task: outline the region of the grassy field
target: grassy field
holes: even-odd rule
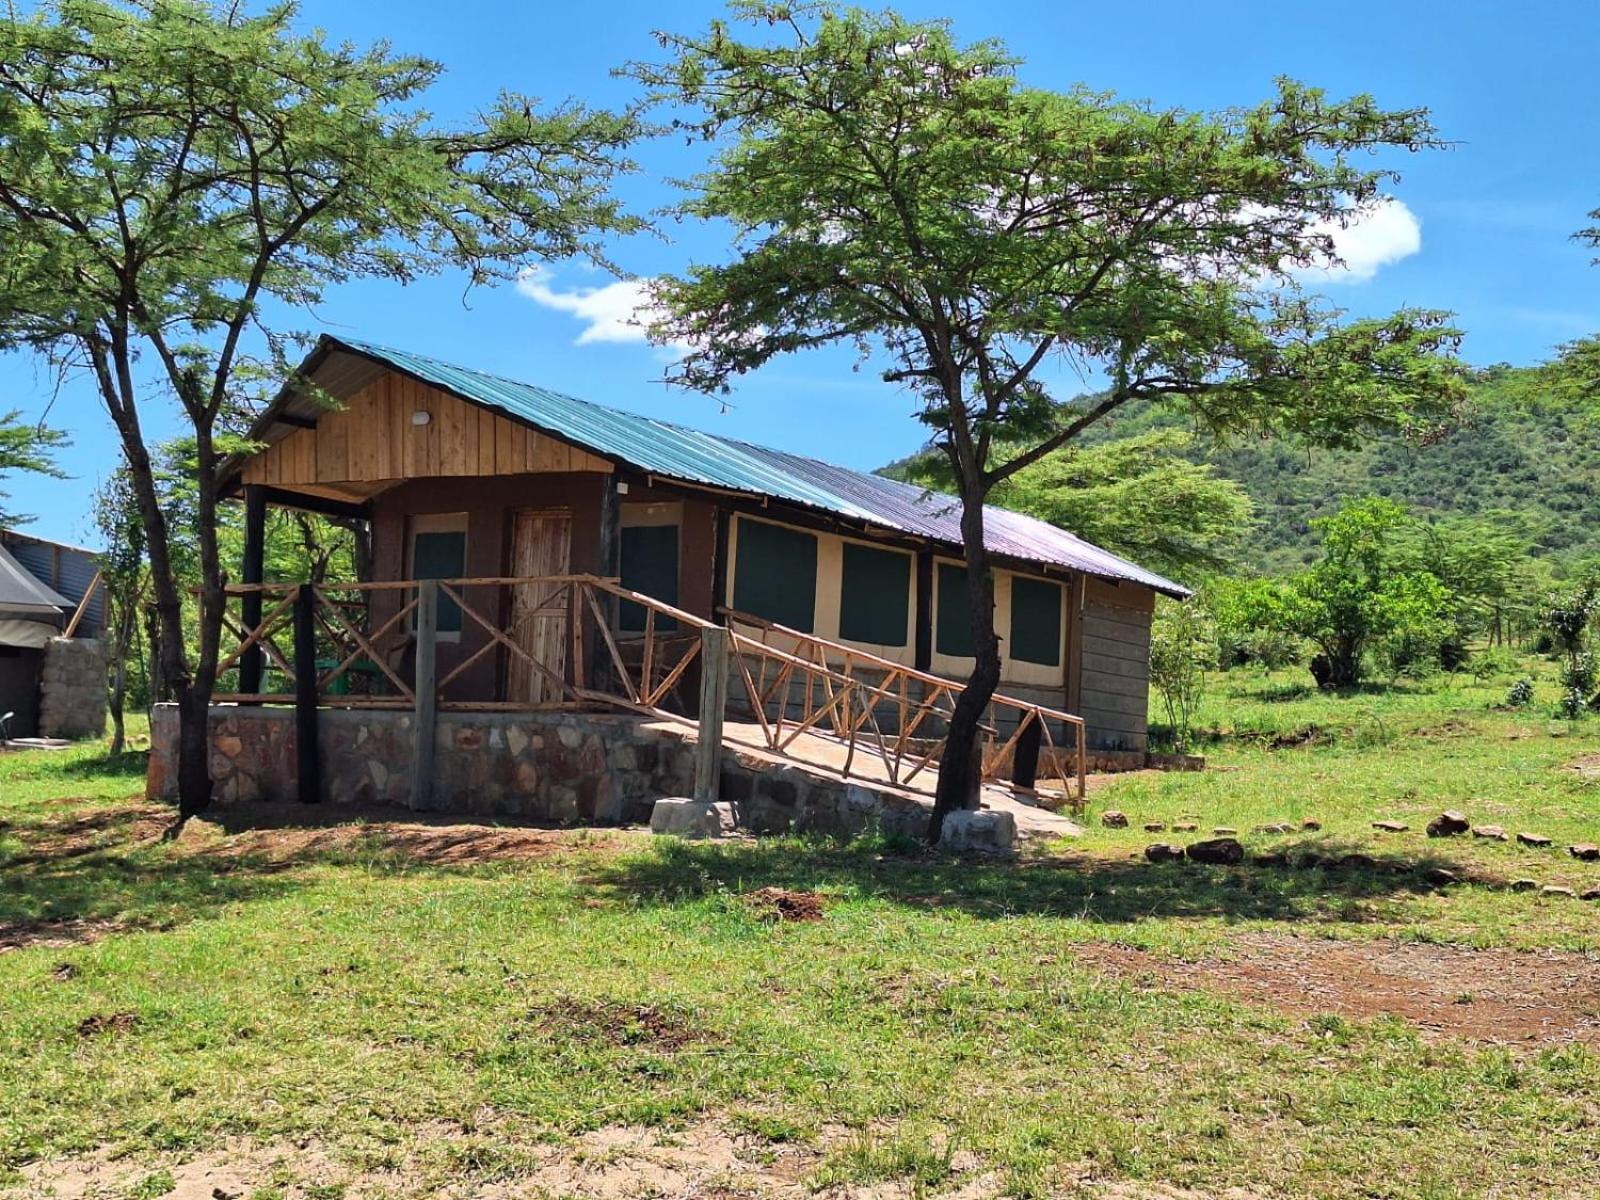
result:
[[[1583,890],[1600,884],[1600,866],[1567,856],[1567,841],[1600,840],[1600,782],[1572,764],[1600,749],[1600,719],[1569,726],[1548,719],[1549,682],[1533,711],[1497,711],[1510,679],[1451,678],[1347,697],[1305,693],[1296,677],[1232,673],[1213,682],[1203,722],[1216,731],[1204,774],[1138,774],[1095,787],[1084,838],[1028,851],[1016,864],[964,863],[874,841],[839,846],[782,839],[712,845],[654,841],[638,833],[422,825],[382,814],[222,813],[163,843],[164,812],[140,800],[139,757],[109,763],[96,749],[0,756],[0,1194],[154,1199],[168,1194],[306,1200],[417,1196],[1056,1195],[1153,1198],[1594,1196],[1600,1128],[1600,903],[1508,887],[1516,879]],[[1237,826],[1252,851],[1285,859],[1232,867],[1148,864],[1143,846],[1197,835],[1145,834],[1144,822]],[[1421,833],[1442,807],[1554,839],[1553,849]],[[771,898],[820,895],[820,920],[775,920]],[[1132,829],[1103,829],[1105,808],[1127,812]],[[1379,817],[1408,822],[1407,833],[1374,832]],[[1283,820],[1294,834],[1252,833]]]

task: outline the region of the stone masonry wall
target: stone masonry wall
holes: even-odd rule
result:
[[[106,654],[103,641],[85,638],[52,638],[45,647],[40,675],[40,694],[39,727],[41,735],[49,738],[76,739],[101,736],[105,733],[108,699]]]
[[[628,715],[569,713],[452,713],[438,714],[434,788],[428,810],[517,818],[562,825],[646,824],[655,798],[693,794],[694,744],[674,730]],[[721,798],[733,802],[739,825],[759,833],[798,831],[849,836],[873,827],[918,838],[925,831],[929,809],[916,799],[806,771],[790,764],[730,748],[722,759]],[[411,806],[413,716],[407,712],[323,709],[319,714],[322,799],[336,803]],[[297,799],[297,738],[292,708],[227,706],[211,709],[211,768],[218,803],[291,802]],[[175,796],[177,713],[172,705],[159,705],[153,711],[147,792],[153,799]]]

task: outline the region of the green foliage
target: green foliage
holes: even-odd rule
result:
[[[65,433],[21,422],[18,411],[0,413],[0,480],[9,472],[24,471],[61,478],[62,474],[54,465],[52,452],[67,442]],[[28,515],[7,511],[4,505],[8,495],[0,489],[0,527],[13,527],[32,520]]]
[[[364,278],[402,283],[454,270],[473,284],[509,279],[549,259],[579,255],[604,262],[601,238],[642,228],[608,193],[641,126],[634,114],[597,111],[572,102],[544,110],[531,98],[505,92],[461,123],[441,124],[421,104],[442,73],[439,64],[380,44],[364,49],[298,30],[295,4],[277,3],[254,15],[245,6],[196,0],[54,0],[0,22],[0,240],[7,268],[0,282],[0,350],[23,349],[89,376],[120,435],[144,527],[166,681],[183,699],[182,813],[198,812],[210,799],[198,723],[215,682],[222,619],[224,568],[218,546],[220,474],[265,378],[283,379],[296,336],[278,322],[315,305],[330,286]],[[192,521],[169,522],[143,430],[155,400],[176,401],[192,443]],[[192,537],[201,589],[195,655],[185,653],[185,544]]]
[[[1349,503],[1334,516],[1318,519],[1317,526],[1323,540],[1323,555],[1311,568],[1281,583],[1260,584],[1240,599],[1243,618],[1251,624],[1313,641],[1320,653],[1312,663],[1312,673],[1321,686],[1348,687],[1362,680],[1369,651],[1378,654],[1393,675],[1404,674],[1434,653],[1450,631],[1451,593],[1433,573],[1407,563],[1404,539],[1410,521],[1401,507],[1390,501],[1374,498]]]
[[[1524,677],[1517,680],[1506,693],[1505,705],[1509,708],[1524,708],[1531,704],[1534,698],[1534,686],[1531,679]]]
[[[1121,439],[1061,448],[995,486],[989,502],[1045,520],[1140,564],[1185,581],[1232,564],[1252,526],[1251,504],[1241,485],[1217,475],[1212,467],[1183,457],[1194,441],[1193,435],[1180,429],[1160,429]],[[929,450],[885,469],[885,474],[944,492],[957,487],[947,456]],[[996,456],[1002,461],[1020,448],[1001,447]]]
[[[1241,557],[1254,569],[1278,575],[1305,566],[1317,556],[1317,537],[1310,522],[1358,496],[1377,495],[1402,503],[1427,527],[1457,527],[1494,556],[1495,572],[1509,571],[1510,601],[1487,596],[1473,602],[1508,636],[1529,631],[1538,621],[1534,598],[1589,551],[1600,511],[1600,339],[1570,346],[1552,363],[1525,368],[1495,367],[1473,372],[1469,396],[1454,419],[1437,430],[1379,432],[1360,446],[1343,449],[1309,449],[1283,438],[1202,439],[1181,453],[1243,486],[1251,501],[1258,521]],[[1170,409],[1148,405],[1120,413],[1099,437],[1118,439],[1164,429],[1188,430],[1186,418]]]
[[[1384,110],[1366,95],[1342,100],[1286,79],[1258,106],[1205,113],[1159,109],[1079,87],[1057,92],[1024,84],[1016,57],[996,41],[960,43],[948,23],[820,4],[743,0],[702,34],[660,33],[667,62],[634,64],[628,72],[712,149],[710,168],[689,182],[676,215],[720,223],[734,235],[735,254],[656,281],[654,338],[693,347],[668,370],[673,382],[713,394],[781,354],[842,342],[885,362],[884,380],[904,385],[957,484],[970,590],[974,670],[951,718],[935,816],[970,802],[978,715],[1001,675],[982,505],[996,488],[1125,406],[1143,400],[1170,402],[1213,430],[1284,431],[1318,445],[1350,445],[1372,430],[1434,420],[1462,397],[1459,336],[1443,312],[1414,310],[1358,320],[1299,290],[1294,270],[1334,255],[1330,231],[1377,201],[1393,173],[1371,163],[1374,151],[1423,149],[1439,142],[1424,109]],[[1106,392],[1081,403],[1054,395],[1040,367],[1062,357],[1111,381]]]
[[[1193,718],[1204,692],[1207,672],[1216,666],[1218,651],[1215,623],[1201,601],[1175,602],[1163,599],[1158,604],[1151,631],[1150,682],[1163,702],[1175,748],[1181,751],[1189,749],[1193,738]]]

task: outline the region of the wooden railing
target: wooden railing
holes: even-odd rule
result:
[[[701,750],[696,792],[714,796],[722,743],[771,753],[841,777],[873,780],[913,791],[930,792],[961,683],[731,610],[727,628],[595,575],[336,584],[262,584],[230,586],[224,626],[238,642],[220,662],[218,702],[296,705],[301,711],[302,774],[315,771],[304,745],[315,746],[316,707],[411,709],[426,730],[440,709],[533,711],[598,706],[626,709],[696,729]],[[981,773],[985,782],[1008,782],[1048,804],[1082,805],[1085,788],[1085,730],[1080,717],[1012,697],[996,694],[983,715]],[[432,738],[418,737],[417,779],[431,776]],[[619,603],[634,604],[640,629],[619,631]],[[1063,790],[1035,788],[1040,762],[1047,777],[1063,781]],[[226,689],[234,674],[261,689]],[[461,648],[447,660],[438,649],[452,638]]]

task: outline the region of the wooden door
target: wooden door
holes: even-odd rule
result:
[[[526,653],[558,679],[565,678],[568,637],[568,599],[565,591],[550,583],[513,585],[510,636]],[[566,575],[570,570],[570,510],[522,509],[515,514],[509,574],[519,578]],[[517,655],[509,655],[508,698],[527,704],[552,703],[565,699],[555,680],[538,671]]]

